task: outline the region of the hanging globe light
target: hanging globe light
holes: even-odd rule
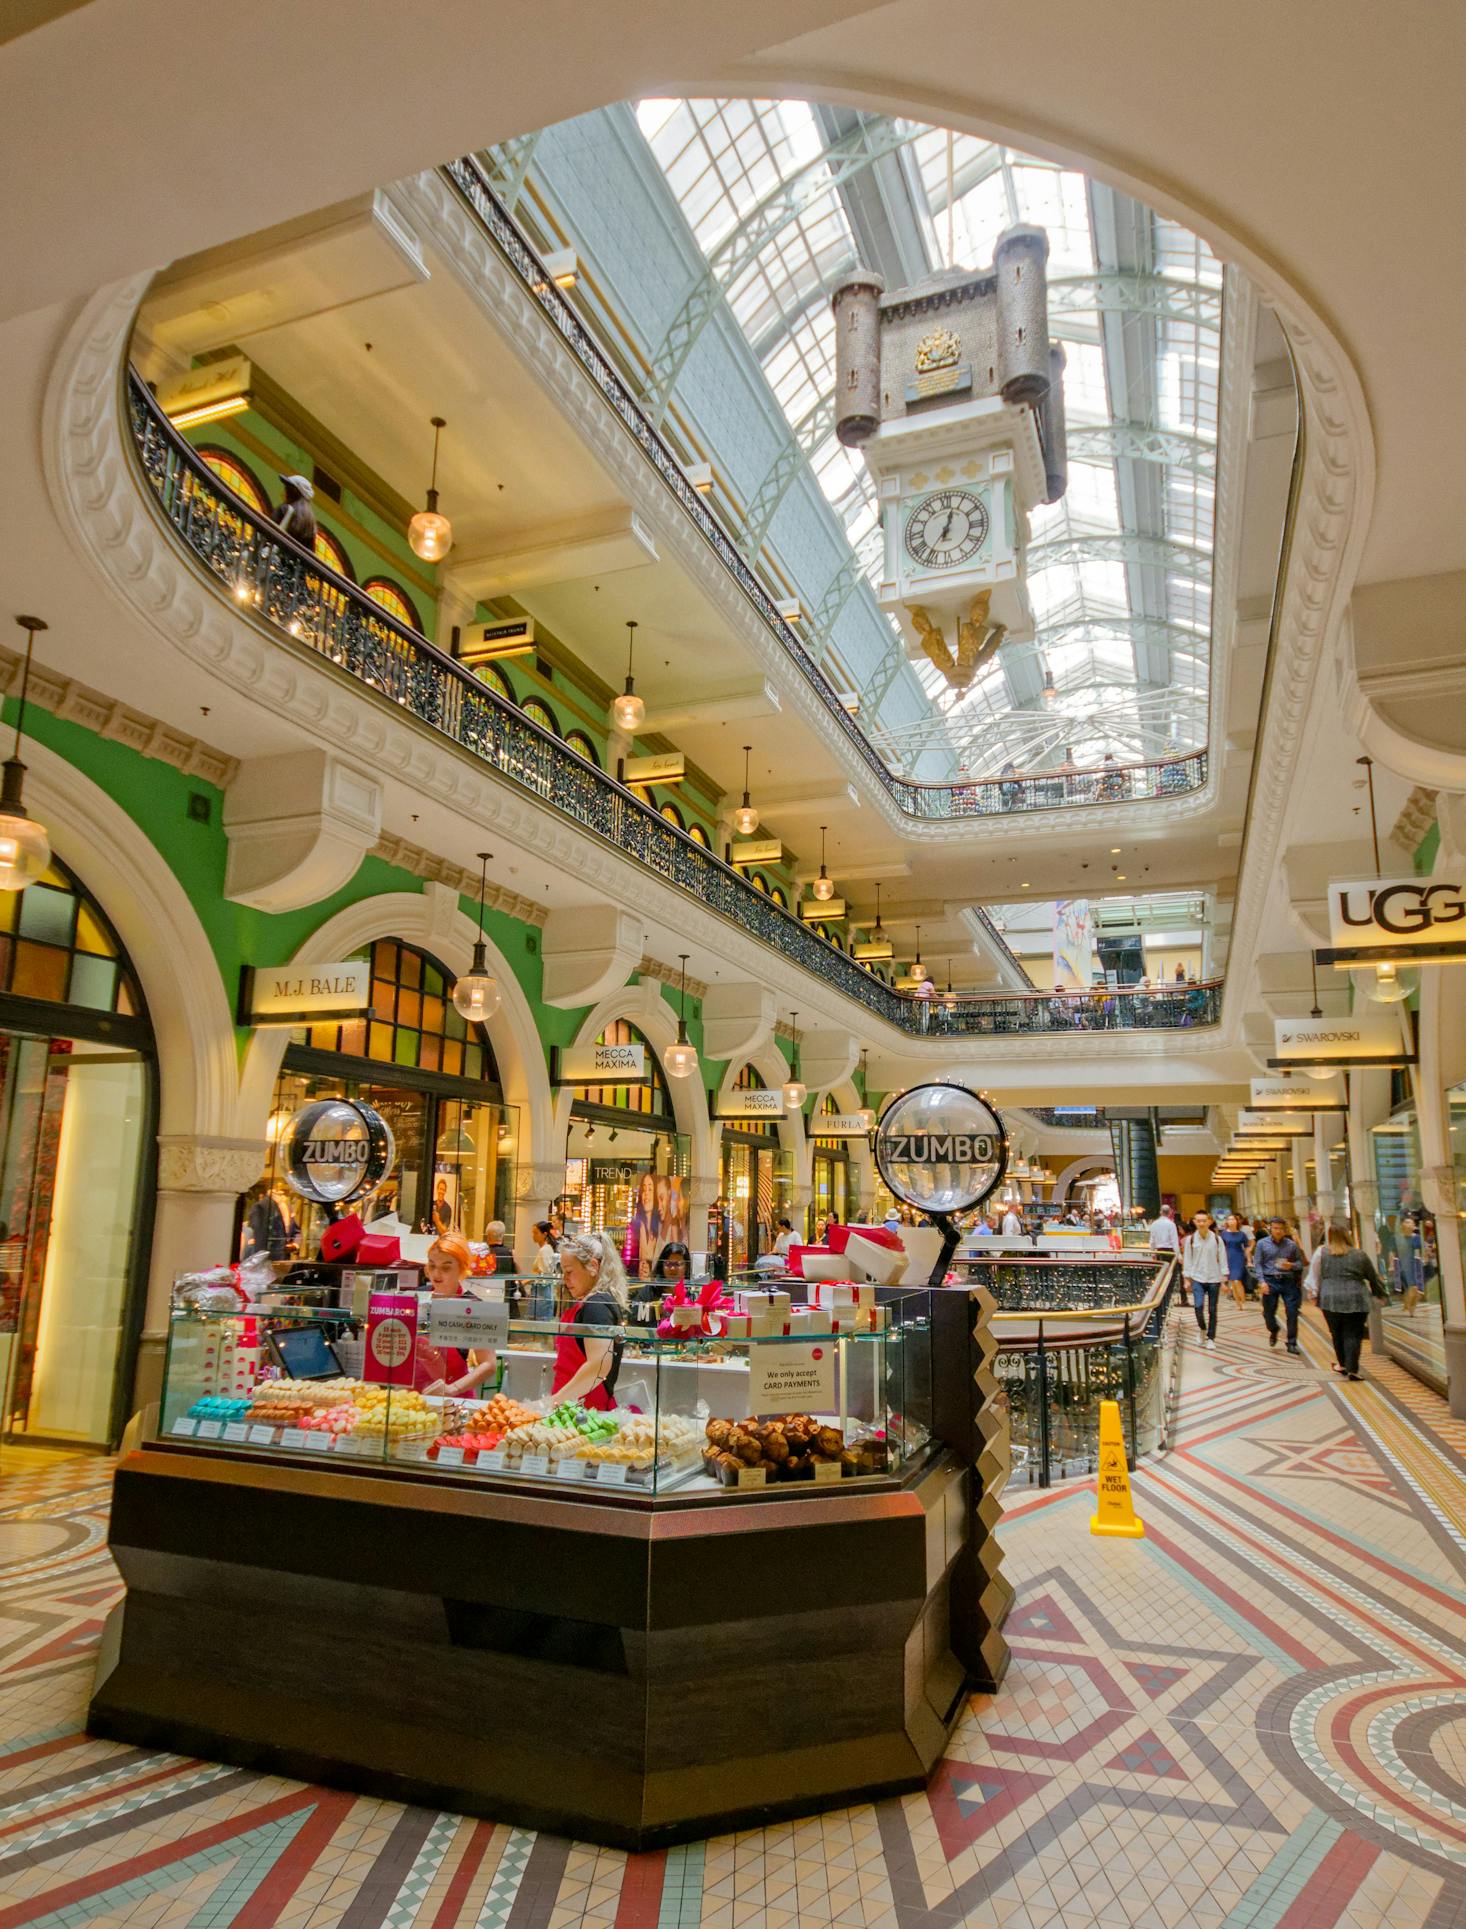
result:
[[[787,1113],[795,1113],[801,1111],[807,1096],[807,1088],[799,1076],[800,1065],[797,1026],[798,1011],[791,1013],[791,1028],[794,1034],[791,1073],[782,1088],[782,1096]]]
[[[749,761],[751,746],[745,745],[745,784],[740,807],[733,813],[733,826],[741,836],[750,836],[758,829],[760,818],[758,810],[751,805],[749,782]]]
[[[696,1049],[688,1039],[686,1023],[686,966],[689,954],[679,954],[681,965],[681,1003],[677,1039],[662,1056],[663,1069],[670,1078],[682,1078],[690,1076],[697,1070],[698,1060]]]
[[[453,536],[451,522],[438,511],[438,493],[436,487],[439,440],[442,427],[446,426],[445,419],[436,416],[430,419],[435,431],[432,473],[432,482],[427,492],[426,507],[411,518],[406,531],[410,546],[419,558],[428,562],[437,562],[447,555],[452,546]]]
[[[497,981],[488,971],[483,926],[486,885],[486,869],[491,853],[480,853],[481,871],[478,924],[478,937],[474,946],[469,972],[456,980],[452,995],[454,1006],[465,1020],[475,1023],[484,1023],[498,1011],[501,1001],[501,993]]]
[[[1399,970],[1395,962],[1379,962],[1370,974],[1360,974],[1356,980],[1361,986],[1365,997],[1372,1002],[1383,1005],[1392,1005],[1404,1002],[1414,989],[1417,981],[1413,972]]]
[[[610,707],[610,720],[616,729],[628,735],[634,734],[643,725],[646,714],[646,706],[643,700],[635,691],[633,671],[634,633],[638,623],[634,620],[628,620],[626,626],[628,630],[628,660],[624,691],[614,699]]]
[[[833,881],[828,877],[825,859],[825,848],[826,826],[821,826],[821,860],[819,873],[811,888],[814,898],[822,902],[827,902],[834,898],[835,888]]]
[[[15,742],[11,757],[5,761],[0,789],[0,891],[21,891],[41,878],[50,866],[51,849],[45,828],[27,815],[23,799],[24,764],[20,754],[35,633],[49,627],[41,618],[20,615],[15,622],[28,632],[17,715]]]

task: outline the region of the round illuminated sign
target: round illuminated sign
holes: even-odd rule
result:
[[[1001,1183],[1007,1164],[1007,1138],[999,1115],[986,1101],[964,1087],[947,1084],[927,1084],[912,1088],[893,1100],[880,1119],[875,1138],[875,1159],[883,1180],[896,1197],[913,1208],[937,1215],[965,1211],[980,1204]]]
[[[390,1128],[378,1112],[364,1103],[336,1098],[310,1102],[292,1117],[280,1137],[284,1158],[286,1184],[299,1196],[324,1206],[339,1206],[360,1197],[378,1185],[395,1164],[395,1145]]]

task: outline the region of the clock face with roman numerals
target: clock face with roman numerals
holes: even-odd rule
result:
[[[904,540],[908,555],[920,566],[933,569],[954,567],[972,560],[986,540],[990,526],[987,508],[979,496],[968,490],[950,488],[927,496],[907,515]]]

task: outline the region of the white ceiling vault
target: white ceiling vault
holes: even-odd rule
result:
[[[954,693],[930,664],[916,667],[930,701],[926,714],[894,721],[881,707],[904,656],[893,628],[890,665],[876,668],[861,691],[861,722],[893,767],[909,769],[936,751],[951,774],[992,775],[1011,760],[1020,770],[1098,762],[1107,750],[1130,762],[1206,744],[1222,303],[1222,266],[1194,234],[1080,173],[984,140],[903,119],[796,101],[647,99],[636,104],[636,122],[700,249],[706,270],[648,353],[647,405],[663,413],[687,375],[701,328],[719,302],[731,310],[787,421],[794,459],[811,470],[866,575],[877,562],[876,505],[863,462],[834,439],[831,289],[853,264],[877,268],[894,289],[945,265],[985,266],[1000,230],[1018,221],[1044,226],[1050,238],[1050,330],[1065,346],[1071,478],[1067,498],[1034,514],[1030,568],[1038,641],[1011,645],[967,693]],[[747,516],[755,539],[767,531],[769,504],[751,503]],[[1045,671],[1051,671],[1058,698],[1044,701]]]

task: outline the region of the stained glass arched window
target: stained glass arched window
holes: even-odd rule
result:
[[[676,804],[669,801],[663,803],[660,808],[660,815],[679,829],[685,829],[683,817]]]
[[[639,1044],[644,1047],[650,1083],[637,1085],[593,1085],[574,1088],[577,1104],[659,1118],[669,1127],[673,1126],[674,1113],[671,1097],[654,1048],[638,1028],[626,1020],[615,1020],[596,1037],[595,1043],[614,1045]]]
[[[214,446],[202,445],[196,452],[218,478],[258,514],[267,518],[272,514],[272,506],[267,493],[249,467],[230,451]]]
[[[403,589],[392,580],[382,577],[373,577],[366,580],[362,586],[369,597],[396,619],[423,634],[421,621],[417,609]]]
[[[314,544],[316,556],[336,572],[350,581],[355,581],[355,575],[344,547],[333,535],[318,526]]]
[[[599,767],[600,759],[593,741],[582,730],[570,730],[564,738],[567,745],[592,764]]]
[[[514,693],[506,677],[493,664],[484,664],[476,669],[475,673],[479,679],[497,694],[511,702],[515,701]]]
[[[556,736],[560,735],[558,720],[548,705],[535,696],[529,696],[524,699],[521,706],[523,713],[533,721]]]
[[[766,878],[760,872],[750,872],[749,877],[755,888],[766,895],[770,894],[770,887]]]
[[[380,939],[354,956],[371,960],[371,984],[369,1014],[340,1023],[328,1022],[301,1028],[292,1034],[292,1042],[316,1050],[461,1078],[478,1083],[498,1083],[497,1068],[484,1030],[465,1021],[452,1004],[453,974],[430,955],[398,940]]]
[[[786,895],[782,889],[775,885],[770,894],[775,903],[787,910],[788,902]]]
[[[70,870],[54,858],[44,876],[23,892],[0,892],[0,992],[23,998],[130,1017],[144,1016],[140,993],[117,936],[102,911]]]
[[[688,823],[687,828],[688,835],[697,843],[704,848],[711,849],[711,840],[708,833],[702,825],[694,820]]]

